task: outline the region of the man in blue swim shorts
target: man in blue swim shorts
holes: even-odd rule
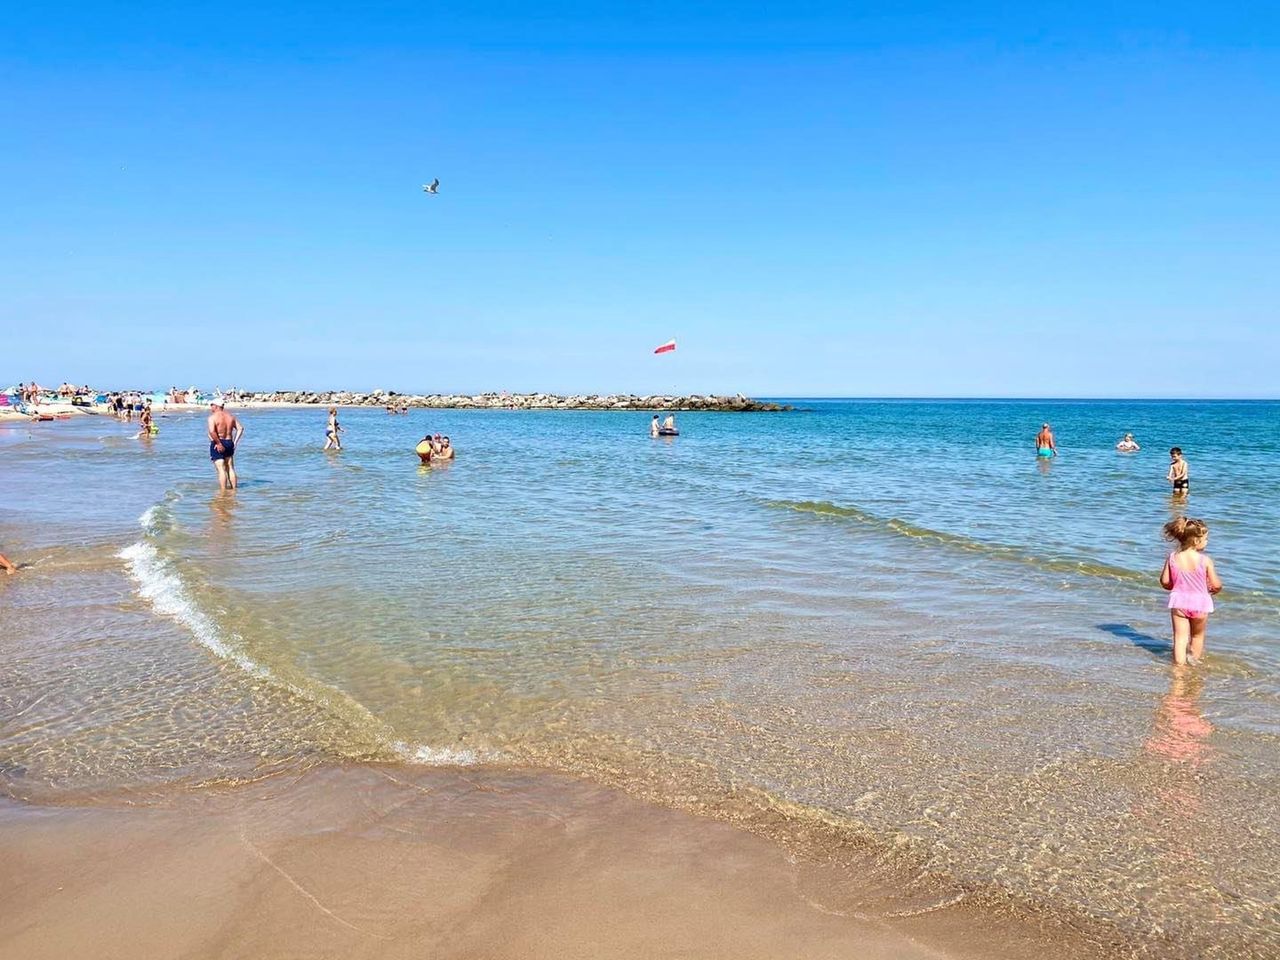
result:
[[[210,458],[215,467],[221,489],[234,489],[237,485],[237,477],[234,466],[235,447],[239,444],[244,434],[244,427],[235,417],[227,412],[222,398],[216,398],[210,402],[211,412],[207,424],[207,431],[210,442]]]
[[[1036,438],[1036,444],[1037,456],[1041,458],[1051,458],[1057,455],[1056,443],[1050,425],[1046,421],[1042,427]]]

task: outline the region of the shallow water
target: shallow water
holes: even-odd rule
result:
[[[545,766],[759,829],[818,857],[855,845],[902,882],[903,900],[863,906],[887,915],[968,898],[1077,919],[1118,952],[1152,956],[1266,956],[1280,940],[1272,865],[1280,854],[1279,581],[1274,532],[1280,528],[1280,403],[802,402],[792,415],[685,414],[679,439],[650,441],[643,413],[347,411],[344,452],[323,454],[323,411],[250,412],[237,494],[216,492],[197,416],[165,417],[154,441],[104,417],[0,429],[7,486],[0,549],[35,566],[0,586],[7,666],[0,676],[0,781],[12,796],[44,802],[130,797],[344,758]],[[1169,666],[1167,612],[1155,578],[1166,550],[1159,526],[1182,510],[1205,519],[1226,589],[1210,624],[1206,664],[1177,676]],[[420,468],[411,450],[426,428],[451,434],[462,452],[452,466]],[[1192,492],[1186,505],[1171,501],[1163,476],[1175,442],[1191,461]],[[1031,442],[1042,419],[1054,422],[1062,457],[1037,463]],[[1122,456],[1111,445],[1132,430],[1145,449]]]

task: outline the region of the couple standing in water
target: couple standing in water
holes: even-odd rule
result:
[[[1056,442],[1050,424],[1046,422],[1042,426],[1036,438],[1035,444],[1038,457],[1049,458],[1057,456]],[[1132,433],[1126,433],[1123,439],[1115,444],[1115,449],[1120,452],[1139,452],[1140,447],[1134,438]]]
[[[676,427],[674,414],[669,414],[661,424],[659,422],[659,416],[654,414],[651,421],[650,432],[650,437],[669,436],[679,435]]]

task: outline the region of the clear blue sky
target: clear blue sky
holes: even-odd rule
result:
[[[1280,396],[1280,6],[1273,3],[745,3],[547,4],[317,3],[13,3],[0,20],[0,379],[164,388],[176,384],[417,390],[738,391],[759,395]],[[678,353],[654,358],[651,348],[675,335]],[[438,197],[419,190],[439,176]]]

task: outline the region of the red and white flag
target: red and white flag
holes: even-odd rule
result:
[[[653,352],[656,354],[671,352],[675,351],[676,347],[676,341],[673,339],[657,347]]]

